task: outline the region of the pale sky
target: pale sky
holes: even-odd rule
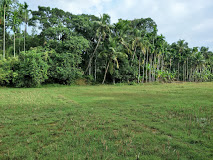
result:
[[[112,23],[116,23],[119,18],[132,20],[136,18],[146,18],[150,17],[157,23],[158,29],[158,34],[163,34],[166,38],[166,40],[170,43],[178,41],[179,39],[183,39],[188,42],[190,47],[198,46],[199,47],[204,46],[208,47],[213,51],[213,0],[18,0],[22,3],[25,1],[29,4],[29,8],[33,10],[37,10],[39,5],[42,6],[49,6],[52,8],[58,8],[70,12],[74,14],[92,14],[98,16],[101,14],[106,13],[110,15]]]

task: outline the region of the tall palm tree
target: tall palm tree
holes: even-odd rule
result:
[[[3,40],[3,58],[5,58],[6,46],[5,47],[6,42],[5,38],[6,30],[6,22],[5,24],[6,20],[6,10],[8,9],[11,2],[11,0],[3,0],[1,3],[2,9],[3,7],[3,13],[4,11],[3,16],[4,26],[3,33],[4,31]]]
[[[118,70],[119,66],[118,58],[127,58],[127,55],[125,53],[119,52],[115,49],[117,49],[117,43],[116,39],[110,36],[109,37],[109,46],[107,47],[108,49],[102,52],[101,55],[106,58],[106,66],[104,76],[102,83],[103,84],[105,83],[106,77],[108,71],[109,69],[111,76],[115,70],[115,66]]]
[[[184,62],[184,56],[185,52],[188,47],[188,43],[186,42],[184,41],[186,40],[179,40],[176,45],[178,52],[179,52],[178,55],[179,59],[178,57],[178,80],[180,80],[180,63],[183,62]]]
[[[21,51],[21,26],[22,22],[20,21],[18,28],[19,37],[18,35],[19,39],[19,54]],[[24,19],[23,18],[23,4],[19,4],[18,12],[19,14],[19,19]],[[24,20],[22,20],[22,21],[23,21]]]
[[[144,58],[143,61],[143,76],[142,83],[144,83],[145,77],[145,70],[146,58],[146,54],[148,50],[149,46],[149,42],[147,38],[145,37],[143,38],[141,38],[140,41],[140,48]],[[138,79],[140,76],[141,75],[138,75]],[[140,65],[138,66],[140,67]],[[140,68],[138,69],[140,70]],[[139,79],[138,80],[139,82]]]
[[[25,25],[24,38],[24,53],[26,49],[26,38],[27,28],[29,16],[29,14],[28,5],[25,1],[23,6],[24,14],[24,19]]]
[[[91,64],[93,59],[96,54],[96,52],[100,44],[101,40],[104,40],[107,34],[108,31],[109,33],[110,29],[110,19],[109,15],[105,14],[103,14],[103,17],[102,15],[100,21],[96,21],[95,24],[96,22],[99,26],[97,30],[96,36],[99,37],[95,48],[93,53],[92,54],[89,59],[88,65],[85,71],[86,74],[88,70],[89,69],[91,68]]]
[[[157,36],[156,40],[156,45],[155,43],[156,47],[157,56],[156,54],[157,60],[157,73],[159,73],[160,69],[160,67],[162,71],[163,69],[162,65],[163,66],[162,62],[163,62],[162,58],[163,60],[163,55],[165,48],[165,37],[161,34],[160,36]],[[159,81],[159,76],[158,74],[157,81]]]
[[[12,12],[12,29],[14,33],[14,58],[15,56],[16,51],[15,53],[16,49],[15,51],[15,45],[16,35],[15,37],[16,33],[17,29],[18,29],[19,25],[21,22],[21,21],[18,17],[18,11],[16,10]]]
[[[202,70],[202,66],[205,64],[205,60],[204,57],[201,52],[197,52],[194,56],[195,65],[196,71],[198,74],[201,74]],[[195,80],[197,81],[197,77],[198,79],[197,75]]]

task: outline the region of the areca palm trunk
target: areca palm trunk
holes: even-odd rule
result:
[[[14,58],[15,56],[15,31],[14,33]]]
[[[158,56],[157,68],[157,72],[159,72],[160,64],[160,60],[161,56],[159,54]],[[157,81],[159,81],[159,78],[157,74]]]
[[[24,40],[24,52],[25,54],[26,46],[26,36],[27,28],[27,24],[26,11],[25,13],[25,27]]]
[[[179,60],[178,62],[178,82],[179,80]]]
[[[104,78],[102,82],[103,85],[106,79],[107,72],[109,67],[109,61],[105,70]]]
[[[146,53],[145,51],[144,57],[143,70],[143,82],[142,80],[143,84],[145,80],[145,61]]]
[[[96,82],[97,76],[97,63],[96,65],[97,59],[97,55],[96,53],[95,60],[95,76],[94,74],[95,78],[95,82]]]
[[[162,57],[161,61],[162,59],[161,66],[161,71],[163,71],[164,67],[163,69],[164,63],[163,57],[164,58],[162,53]]]
[[[155,80],[155,76],[156,62],[156,55],[154,54],[153,68],[153,72],[152,77],[153,75],[152,79],[153,83]]]
[[[185,73],[184,66],[184,62],[183,64],[183,81],[185,81]]]
[[[198,65],[196,68],[196,72],[198,73]],[[195,81],[197,82],[197,74],[195,77]]]
[[[114,71],[113,72],[112,78],[113,76],[113,85],[115,85],[115,68],[114,66],[113,68]],[[114,65],[115,67],[115,62],[114,60]]]
[[[150,62],[149,75],[149,82],[153,81],[152,80],[151,76],[152,68],[152,56],[150,56],[149,62]]]
[[[188,60],[188,56],[187,59],[187,67],[186,71],[187,71],[186,75],[187,77],[187,81],[189,81],[189,73]]]
[[[19,37],[18,35],[19,39],[19,55],[20,53],[20,44],[21,34],[19,33]],[[19,26],[19,31],[20,33],[21,31],[21,26]]]
[[[139,57],[139,61],[138,72],[138,84],[140,81],[140,67],[141,63],[140,65],[141,59],[140,55]]]
[[[131,67],[132,67],[134,59],[136,52],[136,47],[135,47],[133,56],[132,61]]]
[[[148,69],[147,71],[148,63],[148,51],[147,53],[146,66],[146,84],[148,81]]]
[[[89,62],[87,67],[85,73],[87,72],[90,67],[91,69],[91,66],[92,60],[100,43],[102,36],[103,35],[100,35],[98,41],[98,42],[95,49],[93,53],[89,59]],[[91,74],[90,72],[89,75]]]
[[[6,51],[5,46],[5,26],[6,12],[6,6],[4,4],[4,33],[3,38],[4,36],[3,45],[3,58],[5,58],[5,51],[6,53],[5,49]]]

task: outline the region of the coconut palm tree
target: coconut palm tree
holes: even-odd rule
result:
[[[98,40],[95,48],[93,53],[92,54],[89,59],[88,65],[85,71],[86,74],[88,70],[89,69],[91,68],[91,64],[94,57],[95,55],[96,57],[96,52],[100,44],[101,40],[104,40],[107,34],[107,32],[110,32],[110,16],[106,14],[103,14],[103,16],[101,16],[100,21],[95,21],[95,24],[96,22],[99,26],[97,30],[96,35],[98,38]],[[89,75],[91,74],[89,71]]]
[[[114,38],[110,36],[109,37],[109,45],[105,51],[101,52],[102,58],[103,56],[106,60],[106,66],[104,76],[102,83],[103,84],[105,83],[106,77],[106,76],[109,69],[111,76],[115,70],[115,66],[118,70],[119,69],[119,65],[118,58],[127,58],[127,55],[125,53],[119,52],[117,50],[117,44],[118,44],[115,37]]]

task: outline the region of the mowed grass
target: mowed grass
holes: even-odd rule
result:
[[[131,86],[126,85],[120,86],[54,86],[45,86],[42,88],[20,89],[8,88],[0,88],[0,159],[88,159],[135,159],[147,160],[156,159],[169,159],[173,160],[178,159],[191,159],[204,160],[213,159],[213,83],[174,83],[172,84],[160,84],[158,85],[150,84]]]

